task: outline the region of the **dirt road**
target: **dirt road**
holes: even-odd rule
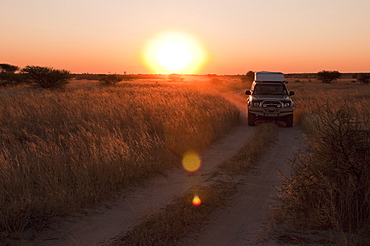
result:
[[[246,175],[241,186],[239,186],[237,194],[234,195],[228,206],[218,210],[211,216],[212,220],[204,228],[184,241],[183,245],[250,245],[273,245],[275,242],[267,242],[267,238],[269,219],[269,207],[277,203],[275,197],[277,191],[275,187],[279,187],[281,184],[280,170],[284,175],[289,175],[290,168],[286,159],[291,157],[294,149],[304,149],[304,140],[300,129],[297,126],[292,128],[279,128],[278,141],[273,146],[268,153],[260,162],[256,164],[252,171]]]

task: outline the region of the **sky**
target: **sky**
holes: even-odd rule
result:
[[[159,69],[155,70],[144,58],[148,53],[146,47],[163,33],[175,32],[186,33],[202,52],[203,59],[198,68],[190,73],[209,74],[244,74],[250,71],[280,71],[286,73],[315,73],[322,70],[336,70],[340,72],[370,72],[370,0],[180,0],[19,0],[0,2],[0,62],[23,67],[28,65],[43,66],[69,70],[73,73],[162,73]]]

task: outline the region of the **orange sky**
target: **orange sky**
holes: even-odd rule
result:
[[[229,0],[189,0],[185,1],[151,0],[122,1],[116,0],[66,0],[62,1],[36,0],[13,0],[0,3],[0,20],[2,24],[0,36],[0,63],[7,63],[23,67],[27,65],[49,66],[60,69],[66,69],[74,73],[149,73],[153,72],[148,65],[143,64],[142,53],[149,40],[166,31],[173,30],[191,35],[207,56],[203,65],[197,69],[197,73],[238,74],[259,70],[280,71],[285,73],[298,72],[317,72],[321,70],[337,70],[341,72],[370,72],[370,33],[368,29],[370,22],[370,0],[307,1],[287,0]]]

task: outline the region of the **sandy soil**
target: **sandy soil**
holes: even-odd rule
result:
[[[110,243],[118,236],[127,231],[148,215],[154,213],[172,201],[174,197],[186,191],[191,187],[207,179],[215,168],[224,160],[235,154],[241,146],[247,142],[254,132],[256,128],[247,126],[245,112],[245,96],[233,94],[234,99],[230,99],[241,109],[242,124],[235,128],[226,136],[215,142],[208,150],[201,154],[202,168],[195,174],[190,175],[185,170],[179,169],[168,172],[166,176],[159,176],[149,180],[145,186],[133,187],[104,204],[101,208],[87,211],[83,214],[77,214],[67,218],[59,219],[50,227],[40,232],[29,231],[27,239],[11,243],[17,245],[34,245],[38,246],[51,245],[57,246],[66,245],[105,245]],[[204,230],[184,240],[184,245],[255,245],[263,242],[265,230],[268,220],[269,207],[276,202],[273,197],[276,193],[275,187],[280,185],[279,169],[288,175],[289,169],[286,159],[291,156],[295,148],[303,148],[304,143],[301,131],[297,126],[292,128],[279,128],[279,139],[268,154],[243,180],[238,192],[233,198],[228,207],[220,209],[214,213],[210,222]]]

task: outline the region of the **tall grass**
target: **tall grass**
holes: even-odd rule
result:
[[[298,117],[303,129],[307,135],[309,149],[308,153],[296,153],[295,158],[291,161],[292,167],[292,176],[285,179],[281,195],[284,206],[291,216],[296,218],[309,228],[333,229],[342,235],[340,244],[351,244],[352,236],[363,232],[369,224],[370,216],[370,120],[369,108],[370,103],[369,86],[363,85],[351,85],[345,84],[327,85],[312,83],[308,83],[304,85],[295,85],[298,97],[296,100]]]
[[[187,150],[202,151],[215,139],[224,133],[238,121],[238,110],[220,97],[188,88],[168,85],[139,85],[127,84],[113,88],[95,88],[58,91],[39,91],[32,89],[24,90],[0,91],[0,233],[20,232],[29,227],[41,228],[55,216],[62,216],[105,199],[126,186],[140,181],[152,175],[181,164],[178,158]]]

